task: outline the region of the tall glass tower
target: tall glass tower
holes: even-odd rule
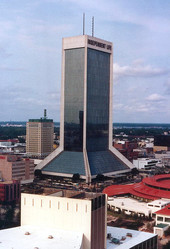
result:
[[[86,35],[64,38],[62,49],[62,77],[61,100],[60,144],[60,147],[40,163],[36,168],[41,170],[42,174],[63,176],[70,177],[77,173],[88,182],[89,182],[99,174],[108,175],[108,176],[130,171],[133,165],[112,146],[112,90],[113,46],[110,42]]]

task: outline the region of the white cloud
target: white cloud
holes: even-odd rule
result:
[[[146,98],[146,100],[151,101],[160,101],[165,100],[165,96],[164,98],[162,95],[155,93],[150,95]]]
[[[118,65],[120,64],[114,63],[113,68],[113,73],[116,77],[119,76],[138,77],[152,77],[166,74],[170,71],[169,69],[155,68],[149,65],[141,65],[141,63],[135,63],[129,66],[130,65],[122,66]]]

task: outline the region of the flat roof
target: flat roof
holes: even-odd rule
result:
[[[147,203],[143,202],[138,202],[140,201],[130,198],[121,197],[117,197],[115,198],[111,199],[113,200],[108,200],[108,204],[111,205],[118,207],[122,207],[120,208],[124,209],[140,213],[144,213],[148,215],[149,215],[151,211],[149,207],[147,207]]]
[[[41,119],[29,119],[29,122],[41,122],[39,123],[48,122],[53,122],[53,119],[39,118]]]
[[[155,234],[144,232],[139,231],[135,230],[125,229],[124,228],[112,227],[108,226],[107,229],[107,234],[110,233],[111,233],[111,237],[114,238],[121,240],[119,245],[117,244],[111,243],[111,240],[109,239],[107,239],[107,249],[116,249],[114,248],[123,249],[130,249],[130,248],[143,242],[156,236]],[[128,236],[127,237],[127,233],[131,234],[132,237]],[[126,238],[123,241],[122,239],[121,241],[122,237]]]
[[[105,195],[101,193],[85,192],[83,191],[67,190],[51,188],[44,188],[42,189],[35,189],[34,192],[30,192],[26,190],[21,194],[29,194],[42,195],[47,196],[64,197],[68,198],[83,199],[93,199],[100,196],[101,196]]]
[[[0,248],[3,249],[31,249],[29,248],[36,249],[70,249],[80,249],[82,244],[83,234],[79,232],[75,232],[58,230],[53,228],[40,227],[28,226],[19,226],[21,227],[12,228],[8,229],[0,230]],[[50,239],[49,236],[53,236]]]
[[[32,248],[41,249],[80,249],[82,244],[83,238],[83,234],[79,232],[64,231],[52,228],[31,226],[22,226],[8,229],[0,230],[0,248],[5,249],[28,249]],[[110,239],[107,239],[107,249],[113,249],[117,248],[122,249],[128,249],[142,242],[152,238],[156,236],[155,234],[137,231],[128,229],[107,226],[107,233],[110,233],[112,238],[120,239],[122,244],[117,245],[113,243],[112,244]],[[126,238],[121,241],[122,237]],[[129,233],[131,237],[126,235]]]
[[[148,204],[155,205],[162,205],[170,203],[170,200],[162,199],[157,199],[159,200],[155,200],[148,203]]]
[[[154,226],[160,228],[164,228],[170,225],[161,223]]]

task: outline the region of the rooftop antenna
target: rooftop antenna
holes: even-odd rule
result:
[[[47,117],[47,111],[48,110],[44,109],[44,119],[48,118]]]
[[[92,18],[92,38],[94,35],[94,15]]]
[[[85,35],[85,13],[83,13],[83,35]]]

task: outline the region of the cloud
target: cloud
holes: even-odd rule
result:
[[[145,99],[149,101],[154,101],[152,102],[156,101],[160,101],[165,100],[165,96],[164,98],[162,95],[155,93],[150,95]]]
[[[129,65],[122,66],[118,65],[120,64],[114,63],[113,68],[113,74],[117,77],[152,77],[158,76],[166,74],[170,72],[170,69],[155,68],[149,65],[143,65],[140,63],[135,63],[129,66]]]

